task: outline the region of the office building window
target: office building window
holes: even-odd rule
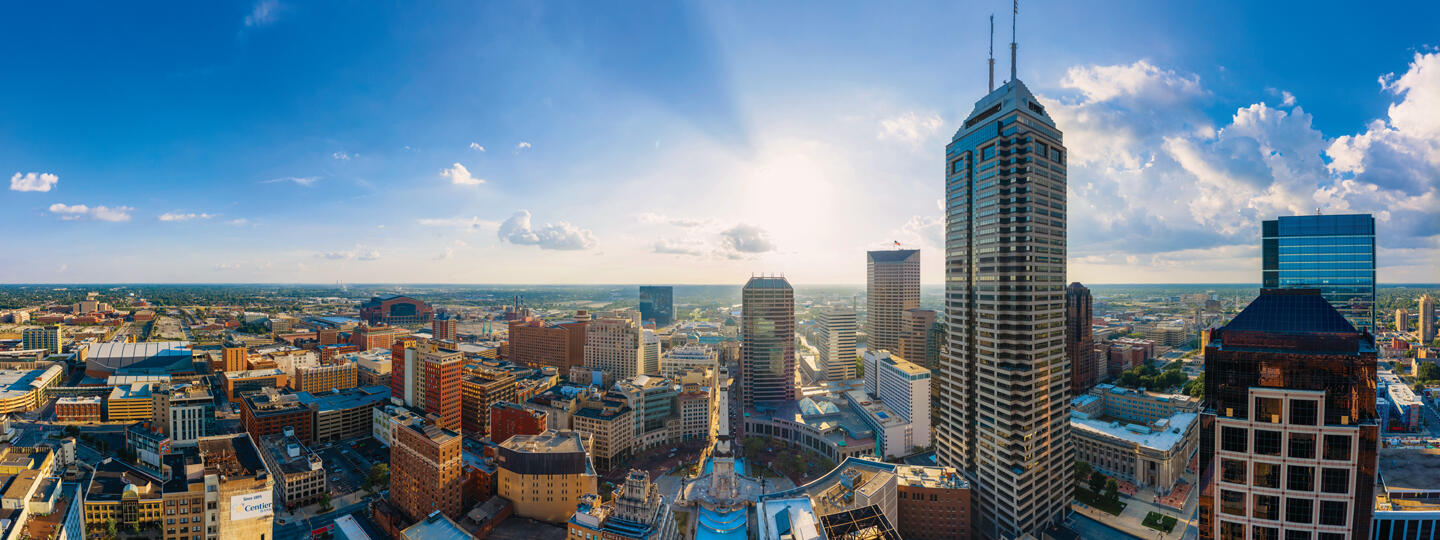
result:
[[[1252,517],[1259,519],[1280,520],[1279,496],[1255,494],[1253,498],[1253,513]]]
[[[1255,432],[1254,453],[1262,455],[1280,456],[1281,452],[1282,436],[1280,432],[1268,430],[1259,430],[1258,428]]]
[[[1220,540],[1246,540],[1245,527],[1243,524],[1222,521],[1220,525]]]
[[[1349,472],[1347,469],[1326,468],[1322,469],[1321,484],[1321,491],[1325,493],[1348,493],[1349,489]]]
[[[1222,427],[1221,434],[1221,441],[1222,449],[1226,451],[1245,453],[1248,447],[1247,440],[1248,434],[1244,428],[1228,427]]]
[[[1313,501],[1308,499],[1286,498],[1286,521],[1292,523],[1313,524]]]
[[[1279,398],[1255,397],[1255,412],[1254,419],[1256,422],[1269,423],[1281,423],[1282,415],[1283,400]]]
[[[1253,462],[1253,485],[1258,487],[1273,488],[1279,488],[1280,482],[1281,466],[1277,464],[1266,463],[1262,462]]]
[[[1245,493],[1227,490],[1222,490],[1221,495],[1221,512],[1227,514],[1241,516],[1245,516]]]
[[[1347,505],[1345,501],[1337,501],[1321,500],[1319,508],[1319,524],[1326,525],[1344,526],[1346,522]]]
[[[1279,529],[1271,527],[1255,526],[1252,529],[1252,540],[1279,540]]]
[[[1296,425],[1313,426],[1317,424],[1318,418],[1318,401],[1306,399],[1292,399],[1290,402],[1290,424]]]
[[[1308,531],[1302,531],[1290,530],[1285,532],[1285,540],[1311,540],[1311,533]]]
[[[1291,433],[1289,441],[1289,450],[1288,455],[1290,458],[1303,459],[1313,459],[1315,456],[1315,435],[1304,433]]]
[[[1327,460],[1350,460],[1351,438],[1349,435],[1324,435],[1324,451],[1323,458]]]
[[[1236,460],[1226,459],[1221,459],[1222,475],[1222,479],[1226,482],[1238,484],[1246,484],[1246,467],[1245,462]]]
[[[1314,491],[1313,467],[1291,465],[1287,467],[1288,476],[1287,483],[1287,489],[1294,491]]]

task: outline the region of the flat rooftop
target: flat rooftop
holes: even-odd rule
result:
[[[45,384],[45,381],[55,377],[59,377],[63,370],[60,366],[51,366],[45,369],[25,370],[0,370],[0,399],[8,399],[22,396]]]
[[[319,455],[314,453],[295,437],[277,434],[261,437],[262,452],[267,452],[272,461],[280,468],[283,475],[305,473],[318,469],[311,464],[321,465],[323,462]],[[288,450],[293,446],[297,451],[297,455],[291,456]]]
[[[520,452],[539,453],[564,452],[586,452],[579,432],[564,430],[558,431],[548,430],[540,435],[514,435],[499,446]]]
[[[252,476],[266,471],[264,463],[248,434],[242,433],[200,438],[198,442],[199,452],[207,474],[220,474],[234,478]]]
[[[1198,417],[1198,413],[1182,412],[1168,417],[1168,423],[1163,430],[1157,430],[1153,426],[1123,423],[1116,421],[1091,419],[1072,413],[1070,421],[1072,427],[1081,431],[1104,435],[1135,443],[1141,446],[1161,451],[1169,451],[1182,442],[1187,429]]]
[[[1378,472],[1381,483],[1390,494],[1402,493],[1413,494],[1429,494],[1433,497],[1440,497],[1440,449],[1432,448],[1382,448],[1378,451]]]

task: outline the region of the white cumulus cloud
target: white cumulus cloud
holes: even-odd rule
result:
[[[24,192],[48,192],[55,186],[58,181],[58,176],[53,174],[32,172],[24,174],[17,172],[12,177],[10,181],[10,190]]]
[[[457,162],[452,167],[441,172],[441,176],[450,179],[451,183],[457,185],[477,185],[485,183],[484,179],[474,177],[464,166]]]
[[[574,226],[564,221],[550,223],[537,227],[532,227],[530,211],[520,209],[498,227],[499,240],[519,245],[536,245],[542,249],[559,250],[580,250],[593,248],[597,243],[592,231]]]
[[[475,142],[471,142],[468,148],[482,152],[485,152],[485,147]]]
[[[91,220],[113,222],[129,221],[131,217],[130,212],[134,210],[132,207],[124,206],[109,207],[105,206],[97,206],[91,207],[83,204],[71,205],[56,203],[50,206],[47,210],[65,220]]]

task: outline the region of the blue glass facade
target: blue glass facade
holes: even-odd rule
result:
[[[641,313],[642,320],[654,322],[657,328],[661,328],[671,325],[674,321],[673,294],[673,286],[639,286],[639,309]]]
[[[1288,216],[1262,222],[1262,286],[1268,288],[1318,288],[1328,302],[1357,328],[1375,331],[1376,266],[1375,261],[1375,224],[1373,216],[1368,214],[1340,215]]]

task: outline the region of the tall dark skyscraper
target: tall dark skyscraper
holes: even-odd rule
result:
[[[673,286],[639,286],[639,309],[643,321],[653,321],[657,328],[668,326],[674,323]]]
[[[980,538],[1015,538],[1062,521],[1072,499],[1074,450],[1069,431],[1070,367],[1065,354],[1066,188],[1066,153],[1061,133],[1042,105],[1014,74],[1012,58],[1012,79],[980,100],[946,147],[946,269],[945,316],[947,345],[943,354],[935,408],[939,464],[963,470],[974,486],[975,530]]]
[[[1093,299],[1089,289],[1078,282],[1069,285],[1065,294],[1066,306],[1066,355],[1070,362],[1071,366],[1072,396],[1084,393],[1097,384],[1099,376],[1098,356],[1094,349],[1094,343],[1092,327],[1093,315]]]
[[[1327,300],[1356,327],[1374,332],[1376,319],[1375,224],[1373,216],[1368,214],[1340,215],[1285,216],[1262,223],[1262,288],[1317,288]]]
[[[1361,540],[1370,538],[1379,428],[1376,418],[1377,352],[1373,335],[1357,329],[1314,289],[1263,289],[1260,296],[1223,328],[1212,330],[1205,352],[1205,408],[1201,411],[1200,426],[1199,530],[1201,539],[1310,538],[1317,540]]]
[[[741,345],[740,379],[743,407],[748,409],[758,404],[771,404],[795,400],[795,325],[793,288],[783,276],[751,277],[742,290]]]

